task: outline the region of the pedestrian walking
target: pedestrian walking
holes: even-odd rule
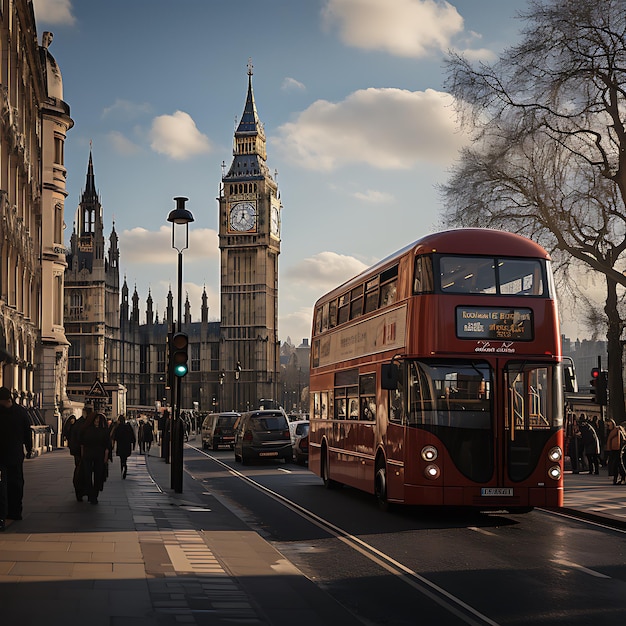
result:
[[[618,427],[613,419],[608,419],[606,422],[607,433],[606,446],[608,453],[608,466],[609,476],[613,476],[613,484],[626,484],[626,472],[621,460],[622,449],[626,442],[626,434],[620,425]]]
[[[68,435],[68,445],[70,452],[74,460],[73,484],[77,501],[82,501],[83,497],[87,494],[84,478],[84,472],[81,463],[81,451],[80,434],[85,425],[87,419],[93,412],[93,408],[87,404],[82,410],[81,415],[74,423],[70,429]]]
[[[592,425],[587,421],[582,421],[580,425],[581,435],[585,454],[587,458],[589,470],[589,474],[599,475],[599,460],[600,446],[598,437]]]
[[[22,520],[24,484],[23,462],[25,457],[30,459],[32,452],[32,433],[30,419],[27,411],[21,405],[14,403],[11,391],[3,385],[0,389],[0,531],[4,531],[6,526],[6,520]]]
[[[120,415],[117,421],[117,425],[113,432],[113,438],[115,445],[117,455],[120,459],[120,466],[122,478],[125,479],[127,475],[127,459],[135,448],[136,443],[136,439],[134,431],[131,425],[127,423],[124,416]]]
[[[76,417],[73,414],[68,417],[63,425],[62,432],[62,438],[63,444],[69,446],[69,434],[73,425],[76,421]]]
[[[143,453],[147,455],[150,451],[153,440],[154,439],[153,426],[152,422],[148,421],[140,428],[140,437],[142,444]]]
[[[81,453],[81,461],[86,493],[91,504],[98,504],[98,493],[104,489],[105,473],[111,449],[111,443],[105,417],[103,413],[95,413],[88,416],[80,433]]]

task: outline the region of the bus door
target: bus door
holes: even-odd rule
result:
[[[530,478],[540,464],[546,446],[556,431],[563,427],[563,400],[561,368],[557,363],[508,362],[504,369],[504,386],[506,393],[503,447],[502,451],[503,457],[504,484],[514,485]]]
[[[494,456],[496,431],[494,421],[492,369],[486,361],[459,360],[415,361],[410,362],[408,398],[409,408],[407,419],[409,438],[412,431],[424,430],[435,436],[445,448],[449,468],[444,468],[444,482],[446,486],[459,485],[460,476],[474,483],[484,484],[495,480],[494,471],[495,463]],[[413,450],[413,457],[419,455],[419,450]]]

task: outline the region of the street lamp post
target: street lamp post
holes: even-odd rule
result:
[[[239,392],[239,383],[240,377],[242,370],[241,362],[238,360],[236,364],[235,371],[235,401],[236,405],[235,407],[235,411],[239,411],[239,405],[240,401]]]
[[[178,251],[178,307],[177,332],[181,333],[182,317],[182,287],[183,251],[188,248],[189,236],[188,227],[189,223],[194,221],[192,213],[184,207],[188,197],[175,197],[176,208],[169,213],[167,221],[172,223],[172,248]],[[182,427],[180,414],[181,410],[182,384],[182,376],[175,377],[175,395],[174,414],[171,421],[171,487],[177,493],[183,493],[183,466],[184,428]]]

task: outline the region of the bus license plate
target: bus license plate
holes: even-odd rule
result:
[[[261,457],[277,456],[279,452],[275,451],[270,451],[272,452],[260,452],[259,455]]]
[[[513,496],[513,488],[481,488],[481,496]]]

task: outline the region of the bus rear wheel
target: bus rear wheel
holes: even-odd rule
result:
[[[381,510],[386,512],[390,510],[391,506],[387,498],[386,468],[384,462],[378,462],[375,475],[375,484],[374,489],[378,504],[378,505]]]
[[[325,488],[330,490],[335,489],[342,485],[329,477],[329,462],[328,453],[325,447],[322,451],[322,460],[321,475],[323,482]]]

